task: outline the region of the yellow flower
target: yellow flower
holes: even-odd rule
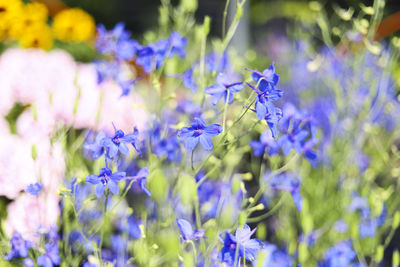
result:
[[[4,38],[8,33],[9,30],[12,23],[13,18],[14,18],[19,14],[22,7],[22,1],[20,0],[0,0],[0,38]]]
[[[41,48],[45,50],[49,50],[52,46],[53,42],[52,33],[50,28],[47,24],[43,23],[36,23],[32,25],[28,27],[28,28],[24,33],[24,34],[20,36],[19,41],[20,45],[25,48]]]
[[[86,41],[93,37],[95,33],[95,23],[93,18],[87,13],[81,9],[77,8],[72,8],[64,10],[59,13],[54,17],[53,26],[53,31],[56,38],[63,41],[72,41],[79,42]]]
[[[36,2],[32,2],[34,3],[29,3],[22,6],[18,13],[11,19],[11,23],[10,34],[13,38],[19,39],[29,31],[30,26],[37,24],[43,24],[47,22],[48,16],[48,12],[47,8],[44,4]]]

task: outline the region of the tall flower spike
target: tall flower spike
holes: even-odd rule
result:
[[[211,137],[214,137],[218,135],[222,132],[222,126],[217,124],[213,124],[206,126],[204,121],[199,118],[195,118],[191,126],[192,127],[185,127],[181,129],[177,134],[184,143],[186,149],[189,151],[193,151],[200,141],[200,143],[207,152],[213,148],[213,143]]]

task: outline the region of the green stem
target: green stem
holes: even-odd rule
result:
[[[231,91],[227,90],[227,94],[225,103],[223,113],[223,126],[222,124],[223,131],[225,130],[226,126],[226,115],[228,103],[228,100],[230,96],[230,92]]]
[[[225,37],[226,31],[226,22],[230,0],[227,0],[225,4],[224,12],[223,12],[222,29],[222,39],[226,38]]]

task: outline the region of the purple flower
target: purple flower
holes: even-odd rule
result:
[[[121,180],[126,176],[126,172],[118,172],[112,173],[112,172],[109,168],[105,167],[100,170],[100,174],[98,175],[91,174],[86,177],[86,182],[91,183],[89,184],[97,185],[96,188],[96,195],[98,198],[102,196],[106,188],[108,187],[113,194],[119,194],[119,190],[118,183]]]
[[[193,92],[195,92],[197,88],[193,74],[193,68],[187,69],[184,73],[179,76],[183,81],[184,86],[189,89]]]
[[[204,237],[204,230],[202,229],[197,230],[193,230],[192,226],[191,226],[190,222],[187,221],[183,219],[177,219],[176,222],[181,233],[181,241],[186,242],[191,240],[196,241],[194,240],[198,240],[203,237]]]
[[[114,136],[110,138],[111,137],[106,137],[102,139],[100,143],[105,149],[107,158],[112,159],[116,156],[117,156],[118,152],[119,152],[124,155],[128,155],[129,153],[128,144],[132,144],[132,145],[140,155],[141,154],[140,152],[138,138],[138,132],[137,128],[134,128],[134,132],[126,135],[125,134],[122,130],[116,130]]]
[[[27,240],[24,240],[21,234],[17,232],[15,232],[11,238],[10,241],[11,245],[11,249],[9,253],[5,256],[5,260],[11,260],[11,259],[20,257],[24,258],[28,256],[28,251],[32,246],[32,242]]]
[[[278,267],[286,267],[293,266],[293,260],[292,258],[288,256],[286,252],[278,249],[276,245],[272,244],[266,243],[263,250],[265,254],[265,258],[263,259],[263,263],[259,263],[257,259],[255,266],[259,266]]]
[[[219,73],[216,80],[218,84],[206,88],[204,92],[212,96],[212,105],[216,105],[222,97],[224,97],[224,101],[229,104],[231,104],[233,100],[234,96],[234,93],[236,93],[240,91],[244,88],[244,84],[241,82],[234,82],[234,77],[230,76],[227,75],[223,73]]]
[[[222,126],[217,124],[213,124],[206,126],[204,121],[200,118],[195,118],[191,126],[192,127],[185,127],[180,130],[178,134],[180,138],[184,143],[185,147],[188,151],[192,151],[198,144],[200,142],[204,149],[210,151],[213,147],[213,143],[211,137],[214,137],[218,135],[222,132]]]
[[[245,224],[242,228],[237,228],[235,235],[233,235],[228,231],[225,232],[225,237],[222,241],[223,241],[224,245],[220,251],[219,255],[219,259],[223,262],[227,263],[231,266],[235,266],[238,262],[235,262],[235,255],[237,246],[239,246],[238,250],[237,261],[244,257],[248,260],[252,262],[255,260],[258,253],[263,247],[262,242],[256,239],[250,239],[256,230],[256,228],[251,231],[249,226]]]
[[[149,196],[151,196],[151,194],[147,188],[146,187],[146,178],[147,178],[149,174],[149,170],[148,167],[143,167],[143,168],[139,170],[137,174],[134,176],[128,176],[124,179],[129,180],[136,180],[139,184],[144,193],[145,193]]]
[[[60,264],[59,249],[58,243],[54,244],[49,243],[45,245],[45,248],[46,252],[38,257],[37,262],[38,266],[51,267],[55,266]]]
[[[30,184],[25,190],[25,192],[29,193],[34,196],[37,196],[41,190],[42,189],[42,185],[40,183],[36,182],[35,184]]]

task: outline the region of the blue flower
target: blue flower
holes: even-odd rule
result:
[[[206,70],[210,73],[217,72],[215,73],[226,72],[230,72],[229,66],[230,67],[228,56],[226,52],[223,52],[221,56],[219,56],[219,53],[215,52],[211,52],[205,56]]]
[[[274,190],[283,191],[281,190],[286,191],[290,193],[295,204],[298,210],[302,210],[302,202],[303,198],[300,194],[300,186],[301,178],[293,175],[294,174],[288,173],[283,173],[281,174],[270,177],[269,178],[269,174],[266,174],[264,178],[264,182],[267,182]]]
[[[235,256],[237,245],[238,249],[237,261],[244,257],[248,260],[252,262],[255,260],[258,253],[263,247],[262,242],[256,239],[250,239],[250,238],[256,230],[255,228],[251,231],[249,226],[245,224],[242,228],[237,228],[235,235],[233,235],[227,231],[225,233],[225,237],[223,241],[224,245],[220,251],[219,255],[219,259],[223,262],[227,263],[231,266],[235,265],[239,262],[235,262]]]
[[[147,73],[148,73],[152,72],[155,67],[154,63],[153,62],[153,57],[155,53],[154,49],[153,48],[149,46],[144,46],[146,47],[139,47],[137,52],[137,56],[135,60],[138,65],[142,66],[143,70]]]
[[[110,138],[111,137],[106,137],[101,140],[101,144],[105,149],[107,158],[112,159],[116,156],[117,156],[118,152],[119,152],[124,155],[128,155],[129,153],[128,144],[132,144],[132,145],[140,155],[141,155],[139,147],[138,136],[138,132],[137,128],[134,128],[134,132],[126,135],[125,134],[122,130],[116,130],[114,136]]]
[[[317,143],[316,132],[316,127],[314,122],[312,118],[307,115],[300,112],[292,105],[286,105],[284,112],[284,116],[281,120],[279,129],[284,133],[279,138],[278,142],[282,149],[284,155],[288,155],[293,148],[300,154],[304,154],[307,160],[314,164],[317,158],[315,152],[313,152],[312,147]]]
[[[146,187],[146,178],[147,178],[149,174],[149,170],[148,167],[143,167],[143,168],[139,170],[137,174],[134,176],[128,176],[124,178],[128,181],[135,180],[139,183],[139,184],[144,193],[145,193],[149,196],[151,196],[151,194],[147,188]]]
[[[34,196],[37,196],[41,190],[42,189],[42,185],[40,183],[36,182],[35,184],[30,184],[25,190],[25,192],[27,192]]]
[[[112,31],[107,31],[103,25],[99,25],[97,28],[98,36],[96,41],[95,46],[98,52],[102,54],[115,56],[119,59],[124,60],[129,60],[133,58],[139,45],[135,40],[130,39],[130,33],[124,29],[125,27],[124,23],[118,23]]]
[[[186,55],[185,47],[187,44],[187,38],[183,37],[180,36],[179,32],[175,31],[173,31],[170,36],[169,38],[170,52],[169,57],[172,57],[173,55],[177,55],[181,58],[184,58]]]
[[[38,266],[51,267],[55,266],[60,264],[59,249],[59,247],[57,243],[55,244],[47,243],[45,246],[45,248],[46,252],[38,257],[37,262]]]
[[[24,258],[28,256],[28,252],[29,250],[32,246],[32,242],[27,240],[24,240],[21,234],[17,232],[15,232],[11,238],[10,241],[11,245],[11,249],[9,253],[5,256],[5,260],[11,260],[11,259],[20,257]]]
[[[268,91],[271,92],[274,90],[279,80],[279,75],[275,72],[275,68],[274,63],[272,63],[269,68],[264,70],[262,73],[258,71],[250,69],[246,69],[252,72],[251,78],[258,84],[257,88],[263,93]]]
[[[94,174],[86,176],[86,182],[91,183],[89,184],[97,185],[96,188],[96,195],[98,198],[102,196],[106,188],[108,187],[113,194],[119,194],[119,190],[118,183],[121,180],[126,176],[126,172],[118,172],[112,173],[112,172],[109,168],[105,167],[100,170],[100,174],[98,175],[94,175]]]
[[[211,137],[214,137],[218,135],[222,132],[222,126],[217,124],[213,124],[206,126],[204,121],[199,118],[195,118],[191,126],[192,127],[185,127],[180,130],[178,134],[180,138],[184,143],[185,147],[188,151],[192,151],[198,144],[200,142],[204,149],[210,151],[213,147],[213,143]]]
[[[106,136],[107,135],[103,132],[102,131],[98,132],[95,138],[92,142],[90,140],[89,142],[91,135],[92,137],[92,133],[89,134],[89,139],[88,137],[83,147],[83,149],[89,153],[93,160],[95,160],[101,157],[104,153],[104,148],[101,142]]]
[[[234,96],[234,93],[236,93],[240,91],[244,88],[244,84],[241,82],[236,82],[231,78],[235,78],[222,73],[219,73],[216,80],[217,84],[206,88],[204,92],[212,96],[212,105],[216,105],[222,97],[224,97],[224,101],[229,104],[231,104],[233,100]]]
[[[252,140],[249,144],[253,151],[254,156],[258,157],[262,156],[265,152],[267,149],[267,153],[271,156],[277,154],[280,149],[279,145],[278,144],[274,138],[266,131],[264,131],[260,136],[260,141]]]
[[[182,74],[179,74],[174,77],[179,78],[183,80],[183,83],[185,87],[189,89],[193,92],[195,92],[197,88],[197,86],[194,77],[193,72],[194,72],[193,68],[191,68],[187,70]]]
[[[283,251],[278,249],[276,245],[272,244],[266,243],[263,250],[265,254],[265,258],[263,258],[263,262],[261,263],[257,261],[259,260],[256,261],[255,266],[259,266],[278,267],[288,267],[293,266],[293,259],[287,255],[287,253]]]
[[[320,267],[336,267],[351,266],[351,264],[355,258],[357,254],[353,251],[352,246],[350,241],[343,241],[328,249],[325,253],[324,258],[324,262],[319,264]]]
[[[187,221],[183,219],[177,219],[176,222],[181,233],[181,241],[186,242],[190,241],[191,240],[193,241],[198,240],[203,237],[204,237],[204,230],[202,229],[197,230],[193,230],[192,226],[191,226],[190,222]]]

